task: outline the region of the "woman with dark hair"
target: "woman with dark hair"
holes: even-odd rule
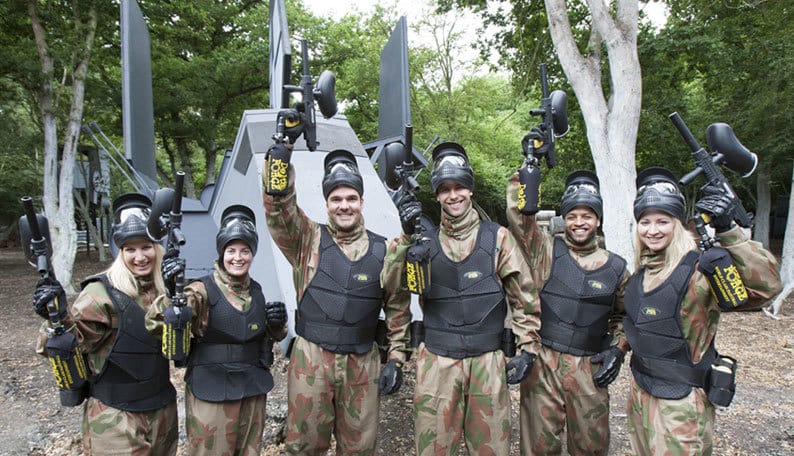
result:
[[[79,351],[85,354],[90,372],[82,424],[84,454],[135,454],[176,455],[178,438],[176,392],[170,381],[168,362],[160,354],[160,341],[148,334],[144,325],[144,315],[156,297],[166,291],[160,270],[164,249],[149,238],[145,228],[152,202],[142,194],[126,194],[114,200],[113,242],[119,251],[108,270],[84,280],[81,292],[63,317],[64,325],[73,331],[77,339]],[[63,288],[58,282],[38,285],[34,298],[35,309],[45,308],[47,303],[56,297],[65,303]],[[44,331],[39,340],[37,352],[46,355]]]
[[[632,350],[631,367],[633,379],[627,406],[628,430],[634,454],[711,454],[713,450],[713,427],[716,405],[727,406],[733,396],[736,363],[733,359],[719,354],[714,347],[721,309],[709,285],[709,269],[692,234],[681,224],[685,214],[684,199],[671,172],[664,168],[654,167],[642,171],[637,177],[637,194],[634,204],[636,269],[627,286],[625,296],[626,315],[624,329]],[[781,287],[778,264],[773,255],[758,243],[747,239],[741,229],[733,223],[735,202],[717,189],[705,189],[703,198],[696,203],[697,212],[708,215],[721,246],[729,253],[746,291],[746,306],[757,305],[777,294]]]
[[[286,337],[286,308],[282,302],[266,302],[260,285],[250,277],[249,273],[258,245],[254,211],[245,206],[235,205],[224,209],[216,239],[216,248],[219,256],[213,273],[192,282],[185,287],[187,304],[192,310],[192,342],[187,362],[185,394],[186,428],[189,455],[258,455],[262,441],[267,393],[274,387],[271,371],[273,341]],[[161,338],[163,330],[163,314],[172,304],[169,298],[161,296],[147,313],[147,329]],[[169,255],[163,263],[163,274],[167,282],[185,269],[184,259]]]

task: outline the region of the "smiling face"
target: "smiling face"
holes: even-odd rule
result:
[[[358,224],[361,217],[361,213],[363,206],[363,199],[356,190],[351,187],[344,185],[339,185],[330,192],[326,201],[327,211],[328,217],[340,231],[352,231]]]
[[[467,188],[455,181],[448,180],[441,183],[437,190],[437,199],[441,205],[443,211],[452,217],[457,217],[463,214],[471,205],[471,197],[473,193]]]
[[[655,253],[664,250],[669,246],[673,239],[674,225],[673,217],[668,213],[656,210],[648,210],[643,213],[637,223],[637,234],[642,243],[650,250]]]
[[[568,237],[575,245],[584,245],[589,243],[596,234],[599,223],[598,217],[593,210],[585,206],[577,206],[568,212],[565,216],[565,229]]]
[[[238,277],[242,277],[248,274],[253,258],[253,254],[249,246],[241,240],[232,240],[225,246],[223,254],[223,267],[231,276]]]
[[[154,243],[145,239],[133,239],[126,242],[121,249],[125,266],[137,277],[145,277],[151,275],[154,269],[156,261],[156,252]]]

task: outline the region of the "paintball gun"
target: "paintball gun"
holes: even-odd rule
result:
[[[704,174],[707,183],[700,189],[717,189],[734,201],[735,207],[734,216],[736,221],[740,226],[748,228],[752,226],[752,216],[745,209],[720,169],[720,165],[724,165],[745,177],[752,174],[757,164],[757,156],[744,147],[738,140],[730,126],[724,123],[713,123],[707,129],[707,142],[713,153],[709,153],[700,146],[678,113],[674,112],[669,117],[691,150],[697,168],[679,179],[679,185],[684,186],[689,185],[699,174]],[[700,246],[703,251],[700,258],[698,268],[708,279],[719,306],[725,310],[732,310],[747,302],[748,294],[728,252],[721,248],[715,248],[716,239],[707,233],[706,226],[710,221],[710,214],[697,212],[694,217],[695,227],[700,237]]]
[[[541,63],[540,68],[542,96],[541,109],[530,109],[530,115],[541,116],[540,133],[541,139],[536,137],[538,132],[530,131],[522,141],[522,148],[525,159],[525,166],[519,170],[519,180],[520,184],[518,208],[524,214],[533,215],[539,211],[539,196],[538,189],[540,184],[541,176],[539,165],[541,157],[545,156],[546,163],[549,168],[553,168],[556,164],[554,145],[555,138],[564,136],[569,128],[567,117],[567,94],[561,90],[556,90],[549,94],[546,65]]]
[[[166,251],[166,257],[178,257],[182,246],[187,242],[181,230],[182,215],[181,207],[185,172],[180,171],[176,173],[175,189],[164,188],[157,191],[154,196],[150,217],[147,223],[147,230],[150,237],[155,240],[162,240],[167,234]],[[183,365],[189,355],[191,331],[192,308],[186,305],[187,301],[184,291],[185,277],[183,269],[174,276],[173,283],[168,284],[172,304],[164,312],[164,326],[162,340],[162,353],[168,359],[174,361],[177,366]]]
[[[394,190],[401,188],[403,193],[403,198],[416,198],[415,194],[420,187],[414,175],[416,168],[413,158],[412,133],[412,125],[406,124],[404,130],[404,144],[393,142],[386,145],[384,149],[386,160],[386,166],[394,172],[385,182]],[[430,290],[430,263],[429,238],[424,235],[424,229],[421,222],[421,217],[417,217],[415,226],[411,238],[413,243],[406,253],[406,281],[409,291],[418,295],[424,295]]]
[[[276,132],[272,137],[275,144],[269,149],[265,159],[264,169],[265,177],[265,192],[270,195],[283,195],[287,194],[288,166],[291,155],[291,150],[285,146],[293,143],[303,134],[308,150],[315,151],[319,143],[316,138],[315,99],[324,118],[331,118],[337,113],[337,105],[335,97],[335,75],[330,71],[323,71],[318,79],[317,88],[313,86],[312,79],[309,70],[308,48],[305,40],[301,40],[302,60],[302,66],[303,72],[300,86],[288,85],[283,86],[284,92],[288,94],[298,92],[302,93],[302,100],[296,104],[295,108],[282,110],[277,114],[276,125]]]
[[[84,389],[88,375],[84,354],[78,349],[75,335],[67,331],[61,319],[68,302],[57,296],[47,304],[48,321],[46,351],[60,394],[61,403],[65,406],[76,406],[83,402],[85,395]],[[35,213],[31,198],[27,196],[20,198],[25,214],[19,219],[20,235],[27,259],[34,261],[40,277],[39,283],[54,285],[57,281],[51,269],[49,259],[51,252],[48,224],[46,218]]]

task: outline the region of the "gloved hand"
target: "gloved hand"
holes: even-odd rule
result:
[[[546,134],[540,124],[539,126],[532,127],[522,140],[522,147],[524,155],[531,154],[536,157],[542,157],[546,155],[548,151],[548,144],[546,144]]]
[[[708,214],[711,218],[709,223],[715,230],[718,233],[726,231],[730,229],[735,218],[736,204],[734,200],[726,194],[723,190],[710,185],[707,185],[701,189],[703,196],[695,204],[696,209],[702,213]]]
[[[591,363],[602,363],[601,367],[597,372],[593,374],[593,382],[598,387],[606,387],[614,381],[617,377],[621,368],[625,354],[618,346],[613,346],[591,357]]]
[[[518,384],[528,375],[534,363],[535,355],[522,351],[519,355],[513,358],[507,363],[505,368],[507,377],[507,384]]]
[[[284,133],[289,140],[289,144],[294,144],[303,132],[304,126],[301,120],[300,113],[294,109],[287,109],[279,112],[278,117],[284,119]]]
[[[266,320],[269,327],[279,328],[285,325],[287,321],[287,313],[285,304],[283,302],[275,301],[265,303],[266,316]]]
[[[65,291],[62,286],[57,280],[49,278],[45,279],[43,278],[38,281],[33,297],[33,307],[35,312],[44,319],[49,319],[49,311],[47,306],[53,299],[57,309],[57,317],[60,322],[66,317],[67,309],[67,301]]]
[[[398,207],[399,215],[403,230],[403,232],[410,236],[414,233],[417,221],[421,215],[422,210],[421,203],[411,194],[407,194],[402,197],[398,203]]]
[[[180,274],[185,272],[186,264],[185,259],[178,256],[178,252],[175,250],[170,250],[164,257],[162,262],[161,269],[162,276],[166,286],[173,294],[175,283],[175,278]]]
[[[379,392],[383,395],[389,395],[398,391],[402,384],[402,363],[393,359],[388,361],[381,371],[379,382]]]

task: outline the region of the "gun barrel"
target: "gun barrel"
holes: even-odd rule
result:
[[[673,112],[669,117],[672,122],[678,130],[681,135],[689,146],[692,152],[700,151],[701,147],[686,125],[681,117],[677,112]]]
[[[38,222],[32,202],[32,198],[29,196],[23,196],[20,200],[24,210],[32,236],[34,241],[42,240],[42,236],[39,227]]]
[[[546,64],[540,64],[540,73],[541,79],[542,97],[544,98],[548,98],[549,94],[548,82],[547,77],[547,69]]]
[[[405,152],[404,163],[413,163],[412,138],[412,126],[409,122],[405,126]]]
[[[177,171],[175,177],[175,191],[174,198],[172,204],[172,213],[177,214],[181,213],[182,198],[183,194],[184,181],[185,173],[182,171]]]

